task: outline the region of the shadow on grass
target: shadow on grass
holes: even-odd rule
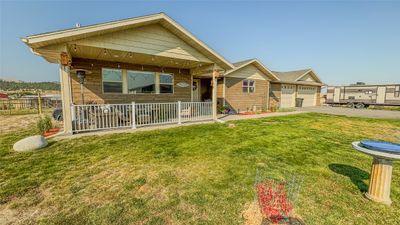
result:
[[[329,167],[333,172],[349,177],[353,184],[355,184],[361,192],[365,192],[368,191],[368,185],[363,181],[369,179],[370,175],[366,172],[365,171],[353,166],[341,164],[330,164]]]
[[[305,223],[301,220],[297,218],[292,217],[288,217],[290,218],[283,219],[275,223],[274,223],[269,220],[265,219],[264,218],[261,224],[262,225],[304,225]]]

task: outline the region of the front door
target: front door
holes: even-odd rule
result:
[[[193,79],[192,89],[193,101],[195,102],[199,102],[201,101],[200,96],[200,90],[201,84],[199,79]]]
[[[380,86],[379,88],[378,86],[377,93],[376,103],[379,104],[383,104],[385,103],[386,93],[386,87],[384,87]]]
[[[335,87],[334,90],[334,96],[333,94],[334,101],[335,103],[339,103],[340,101],[340,87]]]

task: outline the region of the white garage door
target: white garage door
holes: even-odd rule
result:
[[[295,107],[295,89],[296,89],[295,85],[290,85],[282,84],[281,89],[281,102],[280,107],[282,108]]]
[[[315,106],[316,104],[316,94],[317,90],[316,87],[308,86],[300,86],[299,85],[298,90],[297,98],[303,98],[303,107],[311,106]]]

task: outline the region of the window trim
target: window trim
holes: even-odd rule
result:
[[[123,69],[115,68],[106,67],[102,67],[101,70],[101,76],[102,92],[104,94],[124,94],[124,74]],[[121,81],[104,81],[103,74],[104,69],[115,70],[120,70],[121,72]],[[121,83],[122,87],[122,91],[120,92],[105,92],[104,89],[104,82],[115,83]]]
[[[252,94],[256,92],[256,81],[251,79],[244,79],[243,81],[242,79],[242,93]],[[252,86],[248,85],[251,83],[248,81],[252,81],[253,83],[253,85]],[[244,84],[244,83],[246,80],[248,84],[247,85],[246,87]],[[253,88],[253,92],[250,92],[250,88],[252,87]],[[246,93],[243,89],[246,88],[247,88],[247,89]]]

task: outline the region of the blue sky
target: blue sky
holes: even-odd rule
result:
[[[232,2],[214,1],[189,2],[179,1],[161,1],[129,2],[125,1],[101,2],[90,1],[84,2],[44,2],[8,2],[0,1],[1,10],[0,15],[1,24],[0,33],[0,77],[20,79],[27,81],[58,81],[58,67],[31,53],[27,46],[21,42],[20,37],[38,33],[73,27],[77,23],[87,25],[160,12],[166,13],[215,50],[232,62],[254,57],[259,59],[272,70],[285,71],[312,67],[325,83],[333,85],[352,83],[358,81],[370,83],[400,83],[400,2],[290,2],[236,1]]]

